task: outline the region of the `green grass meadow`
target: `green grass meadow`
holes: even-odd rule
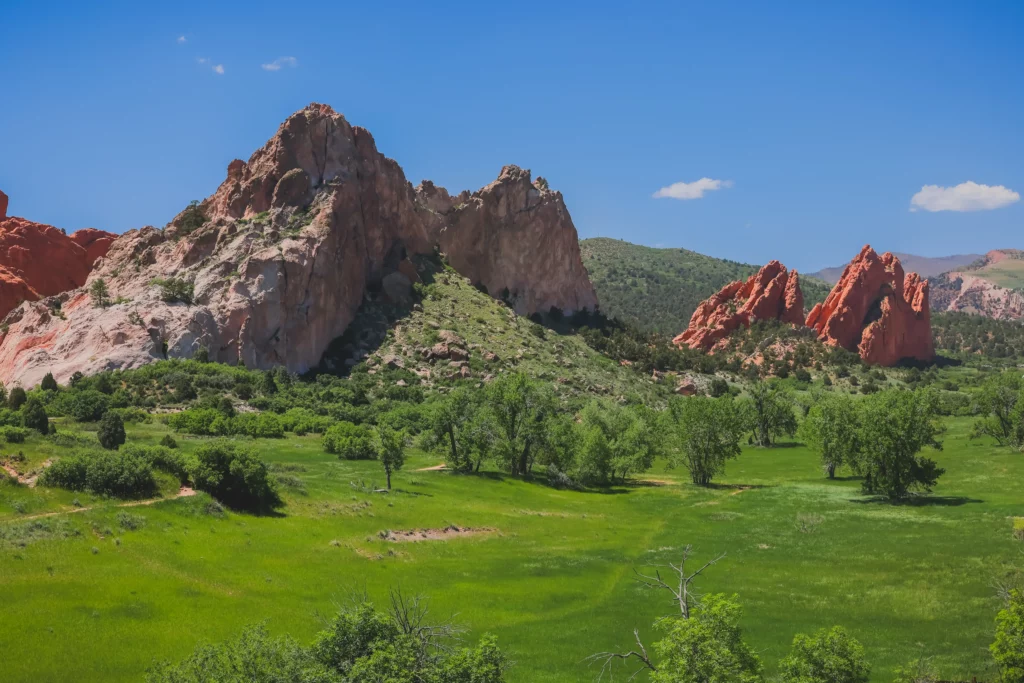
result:
[[[509,681],[592,681],[597,671],[582,660],[595,651],[629,647],[636,626],[649,644],[657,639],[652,622],[673,608],[667,596],[644,588],[633,579],[633,569],[677,560],[684,544],[694,544],[699,562],[723,551],[728,556],[707,574],[701,590],[739,594],[747,635],[772,674],[795,634],[841,623],[864,644],[876,681],[889,681],[892,668],[915,657],[930,656],[944,679],[992,680],[988,649],[999,604],[992,584],[1024,565],[1023,543],[1012,538],[1013,516],[1024,516],[1024,456],[967,439],[969,420],[949,421],[944,450],[933,455],[947,470],[933,496],[919,505],[894,505],[865,500],[855,479],[825,480],[813,454],[795,443],[768,449],[746,448],[712,490],[687,484],[685,471],[654,468],[647,477],[660,481],[593,492],[562,491],[489,472],[474,477],[418,470],[440,460],[414,451],[390,495],[371,492],[384,478],[376,462],[344,462],[323,453],[317,436],[255,442],[264,459],[288,468],[306,487],[281,487],[287,503],[278,516],[211,514],[205,494],[125,509],[145,522],[132,531],[119,526],[117,502],[63,492],[0,484],[0,529],[43,522],[38,540],[24,545],[0,542],[0,679],[6,682],[138,681],[154,659],[181,658],[201,643],[229,638],[246,625],[266,620],[270,630],[308,641],[337,604],[362,591],[382,603],[390,586],[428,596],[435,616],[455,614],[473,638],[492,631],[515,662]],[[442,541],[397,543],[380,538],[381,531],[444,527],[450,524],[494,531]],[[160,424],[130,428],[130,439],[153,442],[165,432]],[[29,462],[47,457],[32,440],[23,447]],[[201,440],[182,437],[181,448],[194,448]],[[64,511],[58,516],[24,520],[48,511]]]

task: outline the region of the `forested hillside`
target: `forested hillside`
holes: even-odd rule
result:
[[[696,306],[729,282],[748,277],[757,271],[758,266],[708,256],[680,248],[652,248],[608,238],[594,238],[581,241],[581,250],[584,262],[598,295],[602,311],[646,331],[667,335],[674,335],[685,329]],[[822,281],[802,275],[801,282],[807,309],[826,297],[830,288]]]

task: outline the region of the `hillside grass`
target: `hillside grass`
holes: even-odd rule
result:
[[[677,335],[688,326],[690,318],[699,304],[730,282],[748,277],[758,271],[758,266],[708,256],[684,249],[647,247],[609,238],[593,238],[580,241],[583,261],[593,283],[603,312],[643,330],[669,336]],[[808,311],[816,303],[824,300],[831,288],[822,280],[801,275],[801,285]]]
[[[744,451],[711,490],[691,486],[683,471],[665,471],[662,462],[641,482],[593,492],[562,491],[488,471],[474,477],[418,470],[440,460],[414,450],[391,495],[371,493],[384,479],[377,462],[343,462],[324,453],[316,436],[252,442],[263,457],[304,485],[282,487],[286,505],[275,517],[220,512],[205,494],[130,509],[144,524],[133,532],[118,525],[118,502],[81,496],[79,513],[64,493],[0,483],[0,639],[4,644],[4,681],[137,681],[154,658],[181,658],[198,644],[232,637],[245,625],[266,620],[270,631],[308,640],[339,601],[364,590],[381,602],[390,586],[429,596],[434,616],[456,613],[473,637],[493,631],[516,663],[510,681],[591,681],[597,672],[581,662],[591,652],[629,646],[634,625],[649,643],[657,638],[651,623],[670,608],[665,597],[644,589],[633,580],[632,568],[676,560],[684,544],[694,544],[700,561],[724,551],[728,557],[708,573],[701,590],[738,593],[748,637],[772,674],[795,634],[841,623],[864,643],[875,681],[890,681],[893,667],[918,656],[931,656],[944,680],[993,679],[987,652],[998,602],[991,584],[1021,569],[1021,543],[1012,538],[1012,518],[1024,515],[1019,485],[1024,475],[1024,456],[968,440],[969,419],[951,419],[943,451],[932,454],[947,471],[934,495],[915,505],[897,506],[866,500],[854,479],[825,480],[813,454],[796,443]],[[383,531],[449,526],[494,529],[476,536],[420,543],[393,543],[380,538]],[[129,427],[130,441],[155,444],[167,428],[157,423]],[[41,436],[24,443],[26,455],[43,456]],[[178,436],[183,450],[193,450],[204,440]],[[59,510],[66,514],[26,521],[34,513]]]

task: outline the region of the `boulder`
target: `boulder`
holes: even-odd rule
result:
[[[758,320],[775,320],[798,325],[803,323],[804,307],[798,272],[791,271],[774,259],[745,281],[735,281],[725,286],[717,293],[699,305],[692,317],[688,328],[672,340],[676,345],[711,351],[720,346],[731,333]]]
[[[930,361],[934,356],[927,282],[914,273],[905,274],[898,258],[889,252],[879,256],[868,244],[861,251],[845,269],[840,279],[824,302],[814,306],[805,323],[814,329],[823,342],[859,353],[864,362],[891,367],[903,359]]]

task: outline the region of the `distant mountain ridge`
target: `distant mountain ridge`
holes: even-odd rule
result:
[[[758,272],[759,266],[709,256],[681,248],[653,248],[609,238],[590,238],[580,241],[581,257],[596,291],[602,312],[647,331],[674,337],[688,327],[691,317],[699,304],[731,282],[745,279]],[[831,287],[821,280],[801,274],[800,283],[808,309],[826,298]]]
[[[1015,320],[1024,318],[1024,250],[1012,249],[991,250],[982,257],[966,266],[943,273],[931,278],[933,308],[937,311],[956,311],[976,314],[998,319]]]
[[[940,257],[926,257],[903,253],[893,253],[901,262],[906,272],[916,272],[923,278],[933,278],[943,273],[962,268],[985,258],[984,254],[962,254]],[[832,285],[839,281],[845,266],[826,267],[816,272],[807,274],[811,277],[816,277]]]

